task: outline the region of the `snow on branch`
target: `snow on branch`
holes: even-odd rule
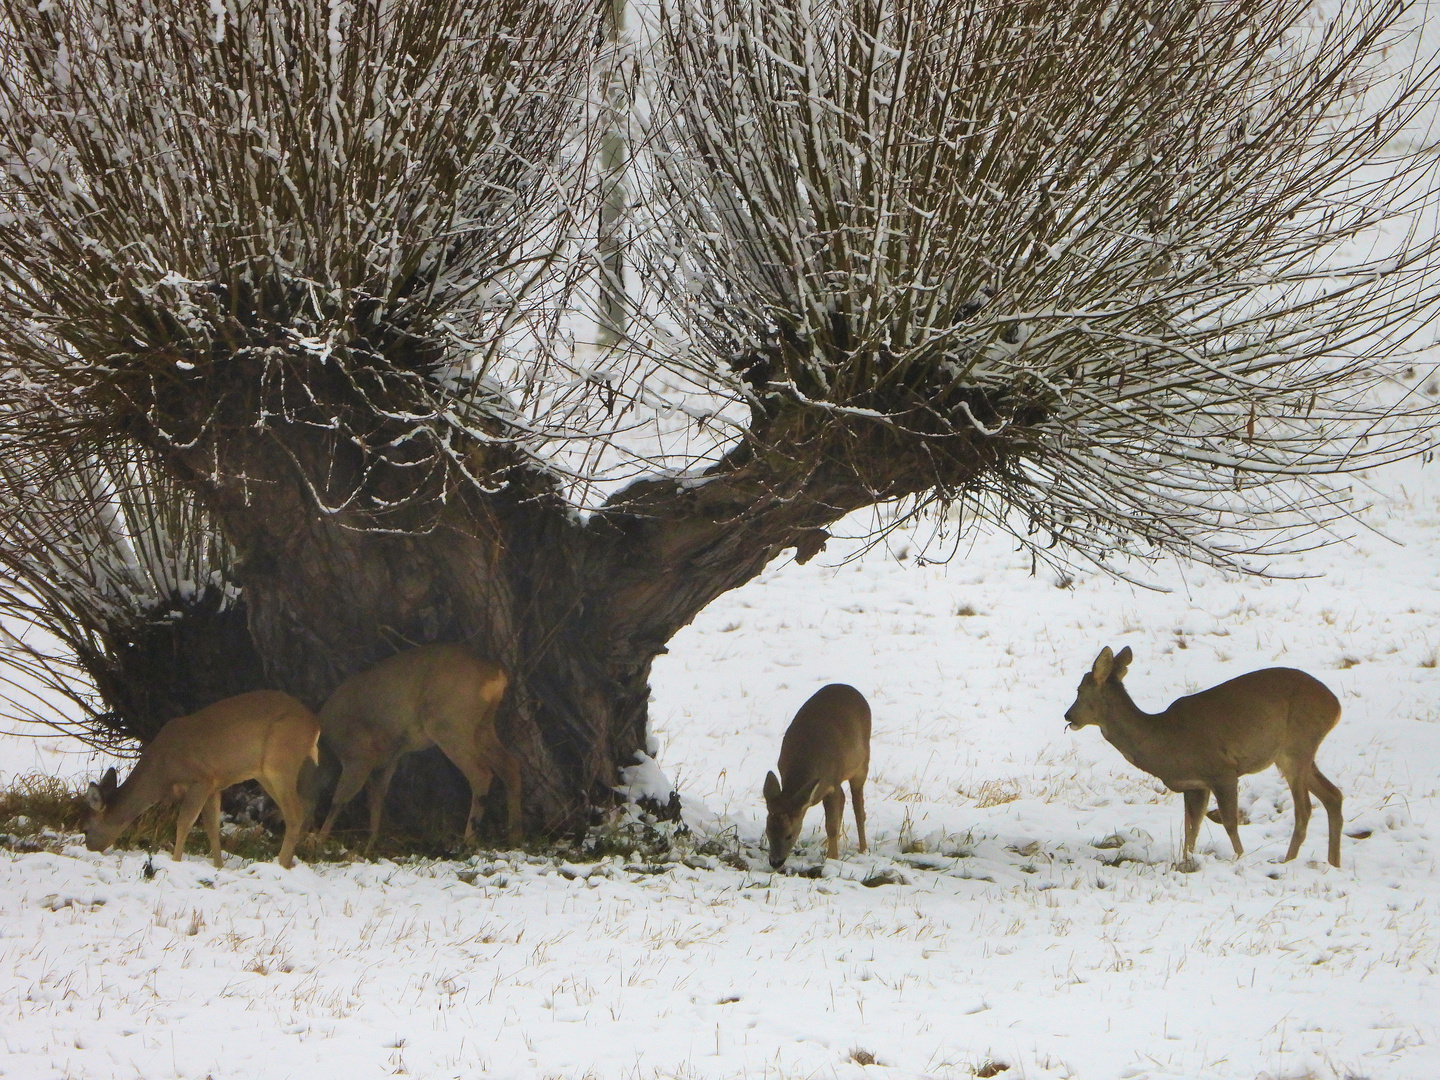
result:
[[[112,689],[125,666],[125,652],[144,640],[151,628],[177,622],[197,612],[218,613],[236,604],[240,591],[229,582],[233,553],[191,498],[145,458],[118,452],[37,454],[11,441],[0,458],[0,654],[6,662],[7,699],[17,719],[39,722],[97,744],[112,746],[127,724],[95,722],[105,710],[95,688]],[[67,699],[79,710],[60,706]]]
[[[1321,31],[1310,26],[1308,0],[1250,4],[1102,2],[1023,4],[989,0],[679,0],[662,6],[650,147],[651,271],[668,314],[691,334],[689,365],[738,386],[753,411],[751,438],[776,453],[787,447],[766,434],[864,413],[891,431],[884,453],[910,453],[923,475],[910,488],[922,501],[968,500],[977,512],[1095,560],[1119,551],[1166,549],[1230,563],[1334,517],[1344,505],[1322,478],[1413,452],[1429,443],[1434,408],[1405,395],[1393,376],[1416,359],[1409,342],[1437,305],[1435,155],[1400,138],[1435,109],[1440,69],[1432,55],[1387,73],[1379,53],[1398,44],[1411,4],[1350,5]]]
[[[825,479],[819,509],[899,498],[970,508],[1092,558],[1148,545],[1226,561],[1341,511],[1324,478],[1425,446],[1434,413],[1393,381],[1436,302],[1436,156],[1406,139],[1435,108],[1436,58],[1393,67],[1413,4],[1358,4],[1316,29],[1309,1],[1031,4],[994,0],[666,0],[650,41],[604,54],[601,7],[572,0],[355,0],[80,0],[62,5],[0,0],[0,368],[0,376],[47,404],[0,424],[39,450],[136,442],[194,489],[226,487],[236,503],[282,474],[317,513],[348,528],[421,533],[446,518],[460,491],[479,505],[510,485],[585,508],[624,506],[613,488],[631,479],[749,474],[736,488],[803,499],[813,476]],[[619,188],[594,181],[603,125],[634,103],[629,205],[622,208],[636,295],[624,297],[625,339],[608,349],[571,348],[579,282],[595,268],[599,206]]]
[[[0,0],[0,171],[0,362],[63,400],[84,404],[97,429],[124,427],[163,451],[204,448],[244,430],[310,429],[358,451],[354,484],[323,496],[349,506],[386,471],[458,481],[446,448],[454,433],[447,418],[521,444],[487,373],[535,363],[510,356],[514,329],[563,282],[567,230],[574,213],[568,152],[589,79],[598,13],[578,0],[438,0],[421,4],[295,0],[89,0],[60,4]]]

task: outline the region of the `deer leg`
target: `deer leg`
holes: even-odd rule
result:
[[[185,841],[198,816],[212,794],[204,783],[198,781],[188,786],[179,807],[176,830],[176,838],[172,856],[174,861],[182,861]]]
[[[213,865],[217,868],[223,868],[223,857],[221,845],[220,826],[221,807],[220,802],[220,793],[217,788],[205,802],[202,809],[202,820],[210,842]]]
[[[256,777],[265,792],[278,805],[285,823],[285,831],[277,861],[285,869],[293,868],[295,848],[304,834],[313,806],[299,790],[298,776],[294,782],[288,784],[283,780],[274,783],[265,778]]]
[[[827,859],[839,859],[839,838],[843,823],[843,811],[845,803],[844,789],[838,783],[831,792],[823,798],[825,816],[827,843]]]
[[[866,823],[864,796],[864,786],[866,778],[863,774],[851,779],[849,783],[851,796],[852,809],[856,821],[858,836],[858,852],[867,854]]]
[[[1221,820],[1231,842],[1236,857],[1243,855],[1244,851],[1238,830],[1238,778],[1227,778],[1213,784],[1213,789]]]
[[[476,763],[471,770],[465,770],[471,788],[472,796],[463,836],[463,841],[466,845],[473,843],[476,820],[483,814],[483,799],[488,793],[494,778],[494,773],[487,767]]]
[[[1293,775],[1286,776],[1292,793],[1294,824],[1290,845],[1283,861],[1287,862],[1295,859],[1306,837],[1312,809],[1308,779],[1309,767],[1296,769]]]
[[[336,818],[341,810],[350,803],[366,784],[375,767],[373,763],[357,761],[342,761],[340,778],[338,782],[325,820],[320,830],[318,839],[322,843],[327,839]]]
[[[319,766],[307,756],[302,759],[295,781],[296,792],[303,805],[303,819],[300,826],[300,836],[314,826],[313,817],[318,796]]]
[[[489,745],[489,759],[506,787],[508,840],[513,845],[518,845],[521,838],[523,821],[521,768],[519,759],[496,740]]]
[[[488,793],[494,778],[494,771],[490,766],[487,754],[488,745],[457,743],[448,739],[444,741],[437,739],[437,744],[465,777],[471,789],[471,800],[463,835],[463,842],[469,844],[473,841],[475,820],[480,817],[483,809],[482,803]]]
[[[366,785],[370,822],[370,829],[365,854],[368,859],[377,839],[386,795],[400,759],[398,754],[378,772],[372,773]]]
[[[1312,762],[1309,778],[1309,787],[1319,799],[1326,810],[1329,822],[1329,841],[1328,860],[1331,866],[1340,867],[1340,841],[1343,824],[1342,806],[1343,798],[1341,791],[1319,771]]]
[[[1204,813],[1209,803],[1210,793],[1208,789],[1191,789],[1183,791],[1184,808],[1185,836],[1182,851],[1182,858],[1191,856],[1194,851]]]
[[[521,836],[522,815],[520,765],[519,760],[492,735],[481,739],[467,754],[461,747],[438,743],[449,758],[465,776],[471,787],[472,799],[463,839],[467,844],[473,840],[475,823],[481,817],[483,810],[482,804],[497,774],[506,786],[508,838],[511,844],[518,844]]]

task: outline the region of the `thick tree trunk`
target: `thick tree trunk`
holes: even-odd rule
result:
[[[501,734],[522,760],[527,830],[557,833],[584,827],[594,807],[610,806],[618,772],[645,743],[651,665],[673,635],[717,596],[750,580],[784,549],[795,546],[802,562],[822,544],[826,526],[851,510],[933,483],[934,455],[923,467],[872,442],[888,437],[882,424],[853,431],[825,426],[828,447],[801,446],[809,434],[804,414],[766,446],[752,439],[716,465],[705,482],[666,478],[635,483],[583,521],[558,497],[545,474],[517,458],[476,473],[507,477],[494,494],[443,475],[432,491],[418,486],[390,461],[381,470],[350,447],[301,427],[235,435],[190,449],[156,448],[207,504],[239,554],[236,574],[248,609],[249,631],[268,683],[318,708],[342,680],[401,650],[432,642],[463,642],[507,668],[512,682],[498,719]],[[407,787],[433,805],[437,792],[451,792],[457,823],[465,789],[439,760],[406,763],[415,780],[395,786],[403,804]],[[982,444],[954,440],[946,449],[957,484],[967,482],[989,464]],[[377,525],[375,506],[405,508]]]
[[[584,558],[586,534],[563,515],[537,515],[533,509],[513,509],[504,543],[447,525],[424,535],[400,537],[311,526],[306,540],[280,558],[246,558],[240,580],[251,609],[250,628],[271,682],[318,707],[341,680],[402,649],[437,641],[462,641],[506,667],[513,679],[498,720],[503,737],[522,759],[528,831],[565,832],[585,824],[591,805],[608,805],[617,770],[644,744],[650,663],[664,642],[618,640],[606,620],[607,567]],[[461,824],[467,789],[443,760],[431,754],[430,763],[408,762],[394,784],[393,821],[405,824],[407,792],[423,792],[428,803],[443,795],[456,825]],[[414,828],[426,827],[411,814]]]
[[[293,545],[282,557],[261,557],[254,546],[240,568],[240,581],[250,607],[250,628],[272,683],[318,707],[341,680],[404,648],[436,641],[462,641],[506,667],[513,679],[499,718],[502,735],[523,761],[527,829],[552,833],[584,827],[592,807],[610,805],[618,771],[644,746],[651,662],[663,649],[668,632],[630,633],[615,604],[619,551],[564,513],[511,504],[492,519],[493,536],[451,523],[423,535],[393,536],[309,524],[288,532]],[[446,796],[454,822],[461,825],[466,789],[443,760],[432,755],[429,764],[409,761],[395,782],[391,811],[398,826],[406,822],[406,792]]]

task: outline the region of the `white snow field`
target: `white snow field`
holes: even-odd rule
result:
[[[59,854],[0,854],[0,1075],[30,1078],[287,1078],[442,1077],[685,1078],[1283,1078],[1420,1080],[1440,1076],[1440,853],[1433,827],[1440,798],[1440,471],[1416,462],[1374,474],[1359,538],[1282,565],[1317,578],[1266,581],[1169,566],[1170,594],[1144,592],[1098,574],[1064,587],[997,535],[967,543],[947,567],[877,553],[837,566],[843,544],[806,566],[780,565],[712,606],[655,667],[653,718],[661,768],[679,784],[694,828],[751,862],[745,872],[705,854],[659,868],[622,860],[575,866],[521,854],[465,861],[298,866],[158,858],[148,881],[138,853],[88,854],[76,839]],[[1102,644],[1135,649],[1128,685],[1143,708],[1263,665],[1295,665],[1315,673],[1341,697],[1345,713],[1317,759],[1346,795],[1342,869],[1324,864],[1325,815],[1318,807],[1300,860],[1279,865],[1291,828],[1290,793],[1274,769],[1242,781],[1244,857],[1235,860],[1220,826],[1205,823],[1196,872],[1176,869],[1182,801],[1124,762],[1093,728],[1069,733],[1061,716]],[[841,860],[824,865],[824,878],[771,874],[756,844],[763,824],[760,784],[795,708],[830,680],[850,681],[870,698],[875,716],[869,800],[872,855],[857,856],[849,810]],[[51,741],[7,744],[6,771],[85,766]],[[794,867],[819,865],[824,824],[815,808]]]

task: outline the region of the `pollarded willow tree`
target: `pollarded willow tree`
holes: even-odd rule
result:
[[[0,349],[6,611],[57,632],[63,651],[31,663],[79,663],[100,690],[92,714],[143,738],[173,705],[264,681],[317,705],[342,678],[411,643],[460,639],[503,661],[515,675],[503,722],[525,761],[532,828],[574,824],[643,743],[651,662],[701,609],[790,549],[807,560],[843,515],[888,503],[901,516],[953,508],[1009,526],[1028,543],[1109,564],[1164,552],[1251,567],[1345,509],[1324,478],[1417,450],[1431,418],[1391,380],[1435,298],[1432,156],[1412,139],[1438,87],[1434,63],[1394,64],[1408,5],[1376,4],[1316,26],[1307,3],[948,0],[680,0],[655,11],[639,84],[630,259],[642,280],[621,346],[600,350],[576,341],[587,276],[615,233],[605,184],[587,187],[596,93],[614,94],[597,7],[568,0],[220,1],[204,9],[176,0],[1,1],[5,78],[0,110]]]

